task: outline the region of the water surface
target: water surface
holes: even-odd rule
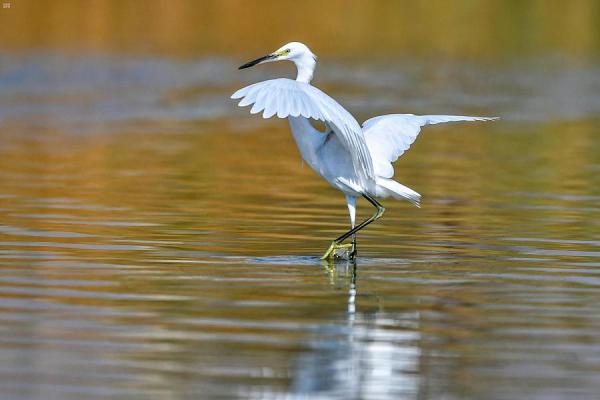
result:
[[[52,48],[36,49],[29,42],[0,53],[0,390],[10,399],[252,398],[487,399],[590,399],[600,392],[600,158],[600,66],[570,47],[566,54],[547,52],[534,58],[490,63],[488,59],[386,57],[379,52],[366,61],[358,54],[321,56],[315,81],[361,119],[392,112],[500,115],[503,121],[489,124],[453,124],[426,128],[413,147],[396,164],[396,179],[423,194],[422,209],[387,199],[385,218],[360,233],[357,263],[323,264],[318,258],[333,238],[348,227],[345,199],[302,163],[284,121],[261,119],[235,107],[228,95],[248,82],[290,74],[289,66],[270,66],[242,73],[235,68],[245,60],[244,51],[170,56]],[[359,218],[370,216],[370,205],[359,202]]]

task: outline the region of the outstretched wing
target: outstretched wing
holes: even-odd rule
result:
[[[238,106],[246,106],[252,104],[251,113],[257,113],[263,111],[263,118],[269,118],[275,115],[280,118],[301,116],[325,122],[331,127],[342,144],[351,155],[354,167],[360,180],[359,185],[364,188],[369,188],[374,184],[375,176],[372,159],[360,126],[351,114],[325,93],[310,84],[284,78],[280,78],[257,83],[238,90],[230,98],[235,99],[242,98]]]
[[[391,163],[398,159],[411,145],[416,139],[422,127],[426,125],[458,121],[488,121],[497,119],[498,118],[463,116],[431,115],[418,116],[411,114],[392,114],[375,117],[368,120],[363,123],[363,130],[366,142],[374,163],[375,174],[380,177],[387,178],[391,178],[395,172]]]

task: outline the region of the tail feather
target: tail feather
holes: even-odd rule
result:
[[[404,199],[410,202],[416,206],[416,207],[420,207],[420,203],[421,195],[413,190],[391,179],[376,178],[376,183],[379,187],[384,189],[384,193],[397,199]]]

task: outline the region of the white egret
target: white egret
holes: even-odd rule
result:
[[[321,259],[335,258],[337,248],[349,249],[350,258],[357,256],[356,232],[381,217],[385,209],[375,198],[390,197],[407,200],[419,207],[421,194],[391,179],[394,174],[393,163],[406,151],[415,140],[421,128],[426,125],[455,121],[487,121],[495,118],[464,116],[396,114],[380,116],[365,121],[361,127],[350,113],[328,95],[310,84],[316,64],[316,57],[305,44],[297,42],[291,42],[272,53],[240,66],[239,70],[263,63],[285,60],[293,61],[297,68],[296,80],[279,78],[253,84],[236,91],[230,98],[241,99],[238,106],[247,106],[252,104],[251,113],[263,112],[263,118],[269,118],[275,115],[280,118],[287,118],[293,135],[303,160],[329,183],[345,194],[352,228],[334,240]],[[376,208],[375,214],[355,227],[356,200],[361,195]],[[310,119],[322,121],[325,125],[325,131],[316,130],[310,123]],[[351,235],[352,244],[342,244]]]

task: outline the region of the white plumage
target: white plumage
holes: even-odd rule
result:
[[[396,161],[412,144],[416,139],[422,127],[426,125],[430,125],[448,122],[463,121],[487,121],[496,119],[497,118],[462,116],[436,115],[427,115],[419,116],[411,114],[390,114],[371,118],[364,122],[362,128],[368,147],[374,163],[374,169],[377,176],[384,178],[392,178],[394,174],[392,163]]]
[[[253,104],[250,113],[256,113],[263,112],[263,118],[269,118],[275,115],[280,118],[299,117],[323,121],[335,132],[336,138],[351,157],[355,175],[350,181],[362,187],[372,189],[375,178],[372,159],[360,126],[350,113],[325,93],[310,84],[289,79],[280,78],[257,83],[236,91],[231,97],[235,99],[243,98],[238,105],[243,106]]]
[[[236,91],[231,97],[240,100],[239,106],[252,105],[251,113],[263,112],[263,118],[277,117],[288,118],[291,130],[303,159],[328,182],[346,194],[353,229],[335,240],[323,258],[331,257],[337,248],[347,246],[340,243],[352,234],[353,238],[351,257],[356,254],[355,232],[381,216],[384,208],[372,197],[391,197],[407,200],[419,207],[421,196],[413,190],[391,179],[394,174],[393,163],[409,148],[424,125],[458,121],[489,121],[497,118],[463,116],[395,114],[375,117],[364,122],[362,129],[350,113],[328,95],[310,84],[316,62],[316,56],[303,44],[292,41],[275,52],[244,65],[240,69],[266,62],[285,60],[292,60],[298,68],[298,75],[296,80],[282,78],[256,83]],[[375,216],[355,228],[355,200],[357,196],[363,196],[379,209]],[[311,126],[310,119],[324,121],[326,128],[323,133]]]

